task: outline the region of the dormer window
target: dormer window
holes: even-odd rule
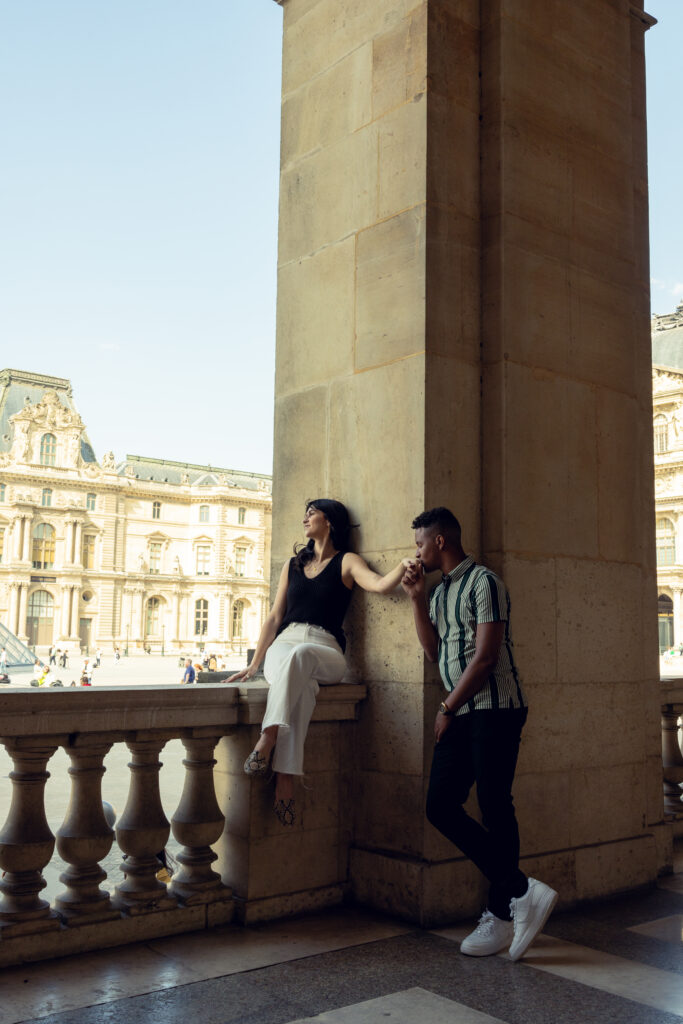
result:
[[[40,448],[40,464],[46,466],[55,466],[56,462],[56,450],[57,444],[55,434],[47,433],[41,437]]]

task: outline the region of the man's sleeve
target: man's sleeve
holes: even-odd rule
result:
[[[509,616],[507,591],[502,581],[493,573],[487,572],[480,575],[472,590],[476,623],[488,623],[502,621],[507,621]]]

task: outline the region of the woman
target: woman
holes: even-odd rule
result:
[[[359,555],[348,550],[351,525],[347,510],[342,503],[329,499],[317,499],[307,504],[303,521],[307,543],[283,566],[274,603],[262,629],[252,661],[248,668],[231,676],[228,682],[252,679],[265,657],[264,674],[270,686],[261,735],[255,748],[245,762],[244,772],[252,776],[267,776],[270,759],[276,776],[275,811],[282,824],[293,825],[295,820],[293,776],[303,775],[303,747],[320,682],[333,683],[341,680],[346,668],[344,655],[345,643],[342,622],[349,604],[354,583],[368,591],[387,594],[400,583],[408,558],[384,576],[375,573]]]

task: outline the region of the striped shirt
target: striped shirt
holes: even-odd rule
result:
[[[429,601],[429,616],[439,636],[438,661],[442,679],[448,691],[452,691],[475,654],[477,624],[504,621],[505,629],[497,664],[484,686],[457,711],[456,716],[475,710],[526,707],[526,701],[518,676],[513,657],[510,633],[510,599],[505,585],[495,573],[467,557],[440,582],[431,593]]]

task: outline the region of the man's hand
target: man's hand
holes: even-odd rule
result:
[[[435,742],[437,745],[451,724],[451,716],[442,714],[441,712],[437,712],[434,729]]]
[[[401,585],[403,589],[412,599],[423,598],[425,593],[425,584],[423,567],[420,562],[410,560],[406,566],[404,574],[401,581]]]

